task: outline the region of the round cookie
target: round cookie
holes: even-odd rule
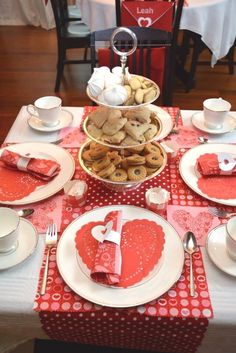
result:
[[[137,155],[139,154],[135,154],[126,158],[128,165],[134,166],[139,165],[145,164],[145,157],[143,156]]]
[[[158,146],[152,143],[149,143],[145,145],[144,150],[145,152],[149,154],[150,153],[157,153],[155,154],[161,155],[161,152]]]
[[[109,150],[109,148],[108,147],[97,144],[96,148],[91,149],[90,151],[90,155],[93,160],[95,160],[103,158]]]
[[[104,158],[97,160],[94,162],[93,161],[92,167],[95,172],[99,172],[101,170],[106,168],[111,162],[110,158],[107,156],[104,157]]]
[[[147,176],[154,174],[158,169],[159,168],[153,168],[145,166],[147,172]]]
[[[162,156],[155,153],[150,153],[145,156],[146,159],[146,163],[148,167],[155,168],[159,168],[163,163],[163,158]]]
[[[128,171],[128,176],[129,180],[133,181],[137,181],[141,180],[145,178],[147,174],[146,168],[145,167],[141,165],[142,166],[137,166],[129,167],[127,173]]]
[[[128,177],[127,172],[123,169],[119,168],[117,169],[111,174],[109,178],[111,181],[118,182],[122,182],[126,181]]]
[[[114,172],[116,168],[115,168],[114,164],[110,163],[106,168],[100,171],[99,171],[97,175],[101,177],[102,178],[107,178]]]

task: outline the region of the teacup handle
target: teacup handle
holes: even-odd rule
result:
[[[27,106],[27,111],[29,114],[34,116],[38,118],[39,116],[37,111],[34,105],[30,104]]]

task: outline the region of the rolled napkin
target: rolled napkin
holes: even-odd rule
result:
[[[30,173],[32,175],[40,179],[48,181],[50,180],[58,174],[60,170],[60,165],[55,161],[44,159],[37,158],[33,158],[29,155],[28,157],[27,155],[23,156],[15,152],[5,149],[0,152],[0,161],[2,161],[6,167],[11,169],[15,169]]]
[[[197,160],[196,167],[200,174],[204,176],[209,176],[230,175],[236,175],[236,154],[232,154],[228,153],[219,152],[217,153],[207,153],[200,156]]]
[[[112,285],[119,283],[121,272],[121,267],[122,261],[120,245],[122,225],[122,211],[113,211],[107,214],[104,221],[106,230],[103,234],[105,238],[100,240],[98,246],[96,254],[93,268],[91,272],[91,278],[97,282]]]

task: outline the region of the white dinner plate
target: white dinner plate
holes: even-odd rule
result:
[[[202,110],[201,112],[197,112],[193,114],[192,119],[192,124],[197,128],[202,131],[206,132],[210,134],[223,134],[231,131],[235,129],[236,127],[236,119],[229,115],[227,115],[224,121],[223,125],[221,129],[210,129],[205,126],[204,121],[204,114]]]
[[[48,143],[22,143],[8,146],[4,148],[13,151],[22,155],[29,153],[34,157],[38,158],[42,158],[49,159],[57,161],[60,165],[61,169],[58,175],[46,184],[37,188],[30,194],[26,196],[21,199],[12,201],[4,201],[0,200],[0,204],[15,205],[25,205],[31,203],[37,202],[45,199],[53,195],[62,189],[66,182],[70,180],[74,173],[75,167],[75,163],[73,157],[64,149],[56,145]]]
[[[32,223],[25,219],[21,218],[19,225],[19,236],[17,246],[15,250],[9,253],[0,253],[0,270],[4,270],[12,267],[17,265],[27,259],[34,251],[37,245],[38,241],[38,236],[37,232]]]
[[[212,261],[219,269],[228,274],[232,276],[236,277],[236,261],[233,261],[229,256],[226,250],[226,229],[225,224],[215,227],[209,234],[206,243],[206,249],[209,256]]]
[[[203,144],[192,148],[185,153],[182,157],[180,161],[179,166],[180,174],[185,183],[194,191],[201,196],[212,201],[225,205],[232,206],[236,206],[236,198],[230,199],[220,199],[211,197],[203,193],[199,188],[197,183],[200,176],[196,170],[196,162],[199,156],[205,153],[212,153],[223,152],[228,153],[235,154],[236,149],[235,145],[215,143],[206,143],[208,144]]]
[[[158,141],[163,139],[167,136],[168,136],[173,127],[173,122],[171,117],[170,114],[163,109],[158,106],[154,105],[155,104],[151,104],[146,107],[148,108],[156,113],[161,121],[162,125],[162,129],[160,135],[158,135],[157,139]]]
[[[72,113],[64,109],[62,109],[60,113],[58,124],[55,126],[47,126],[43,125],[42,120],[34,116],[30,116],[27,121],[28,121],[28,125],[35,130],[45,132],[52,132],[60,130],[63,128],[70,126],[73,120],[73,116]]]
[[[148,210],[134,206],[120,205],[108,206],[95,209],[84,214],[71,223],[62,234],[57,247],[57,264],[61,275],[67,284],[74,292],[88,300],[97,304],[112,307],[128,307],[140,305],[155,299],[170,289],[179,278],[182,272],[184,261],[184,252],[181,240],[177,232],[166,220],[154,213]],[[108,212],[121,209],[127,220],[144,219],[154,221],[162,227],[165,234],[165,242],[162,259],[163,258],[160,268],[146,281],[137,286],[133,286],[128,288],[117,288],[101,285],[91,280],[81,269],[78,263],[76,254],[75,239],[76,232],[85,224],[91,221],[103,220],[105,216]]]

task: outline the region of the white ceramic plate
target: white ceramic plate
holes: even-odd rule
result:
[[[157,139],[154,140],[158,140],[158,141],[163,139],[167,136],[168,136],[173,127],[173,124],[172,119],[169,113],[168,113],[164,110],[158,106],[154,105],[155,104],[151,104],[146,107],[148,108],[156,113],[162,124],[162,129],[160,135],[158,135]]]
[[[197,128],[202,131],[206,132],[210,134],[221,134],[229,132],[235,129],[236,127],[236,119],[229,115],[226,116],[225,120],[221,129],[210,129],[205,126],[204,121],[204,115],[203,111],[193,114],[192,119],[192,124]]]
[[[221,199],[210,197],[202,192],[199,188],[197,184],[199,176],[195,169],[197,159],[201,155],[205,153],[211,153],[224,152],[228,153],[235,154],[236,148],[234,145],[226,144],[217,144],[210,143],[206,144],[199,145],[187,151],[181,158],[179,166],[180,174],[185,183],[194,191],[201,196],[212,201],[225,205],[232,206],[236,206],[236,199]]]
[[[61,275],[69,287],[75,292],[89,301],[102,305],[113,307],[128,307],[140,305],[155,299],[170,289],[174,283],[178,280],[182,272],[184,261],[184,252],[182,244],[178,234],[175,230],[166,220],[154,213],[148,210],[134,206],[118,205],[108,206],[95,209],[84,214],[71,223],[66,229],[60,238],[57,249],[57,264]],[[116,288],[100,285],[92,280],[83,272],[78,264],[75,245],[75,235],[77,230],[83,225],[89,222],[103,219],[108,212],[122,208],[126,220],[140,219],[147,219],[161,225],[165,234],[165,244],[163,252],[163,261],[159,269],[146,281],[140,285],[127,288]]]
[[[75,164],[72,156],[64,149],[56,145],[47,143],[24,143],[20,144],[15,144],[10,146],[4,147],[10,150],[22,154],[31,153],[35,157],[40,158],[51,159],[56,161],[61,165],[61,169],[58,175],[54,177],[51,181],[46,184],[35,189],[32,193],[25,197],[21,199],[12,201],[4,201],[0,200],[0,203],[4,204],[13,205],[25,205],[31,203],[37,202],[45,199],[53,195],[62,189],[66,182],[70,180],[74,173],[75,168]]]
[[[41,120],[39,118],[32,116],[31,115],[28,119],[28,125],[35,130],[45,132],[50,132],[57,131],[63,128],[70,126],[73,120],[73,116],[72,113],[66,110],[62,109],[60,113],[59,121],[57,125],[51,127],[43,125]]]
[[[215,265],[221,270],[230,275],[236,277],[236,261],[233,261],[229,256],[226,250],[226,231],[225,224],[218,226],[211,231],[208,236],[206,243],[206,249],[210,258]]]
[[[20,263],[27,259],[34,251],[37,245],[38,241],[38,235],[36,230],[32,224],[27,220],[22,218],[20,219],[19,228],[19,233],[18,244],[16,248],[13,252],[7,253],[4,254],[0,253],[0,270],[4,270],[12,267],[19,264]]]

